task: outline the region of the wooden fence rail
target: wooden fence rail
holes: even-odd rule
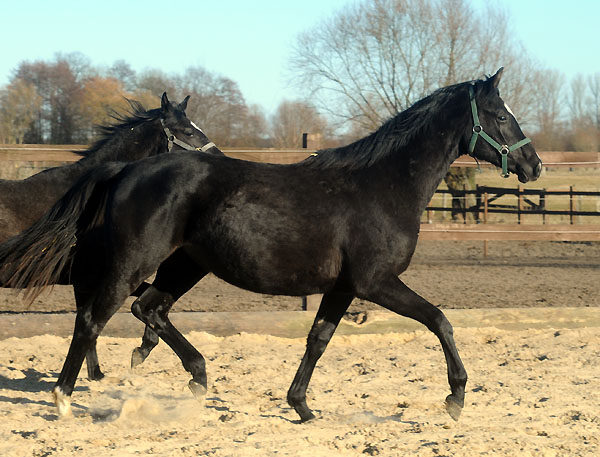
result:
[[[420,239],[455,240],[545,240],[570,241],[600,241],[600,225],[549,225],[473,224],[469,225],[457,224],[422,224]],[[41,162],[41,168],[79,160],[81,156],[76,153],[86,149],[87,145],[0,145],[0,169],[3,163],[30,162]],[[572,204],[569,210],[546,210],[542,203],[548,195],[598,195],[598,192],[548,191],[539,191],[524,189],[522,191],[496,188],[480,188],[478,204],[463,211],[479,214],[487,208],[487,212],[513,212],[515,208],[503,208],[488,197],[486,202],[484,195],[515,193],[523,197],[539,195],[540,203],[530,205],[529,209],[521,208],[516,210],[529,214],[563,214],[591,216],[598,216],[599,212],[575,210]],[[223,148],[225,154],[232,157],[260,162],[293,163],[304,159],[316,151],[311,149],[241,148]],[[562,152],[548,151],[539,153],[545,167],[577,167],[600,168],[600,152]],[[478,165],[471,157],[462,156],[452,164],[458,167],[472,167]],[[451,208],[430,206],[429,210],[444,211],[451,211]],[[481,162],[481,166],[494,166]],[[451,192],[440,189],[441,194]],[[467,191],[477,196],[477,191]]]
[[[424,240],[480,241],[600,241],[600,225],[585,224],[579,225],[562,224],[557,225],[493,224],[439,224],[421,224],[419,239]]]
[[[76,153],[86,149],[88,145],[54,145],[38,144],[12,145],[0,144],[0,161],[72,162],[82,158]],[[293,149],[267,148],[222,148],[226,155],[242,159],[264,162],[287,163],[295,162],[303,159],[314,153],[314,149],[297,148]],[[547,151],[538,152],[545,167],[564,167],[573,168],[577,167],[600,168],[600,152]],[[474,167],[478,166],[475,160],[468,156],[462,156],[452,164],[456,167]],[[493,167],[493,165],[481,162],[480,167]]]
[[[513,188],[482,186],[477,186],[475,190],[454,190],[438,189],[435,195],[451,195],[452,199],[457,199],[462,203],[460,208],[455,207],[437,206],[431,203],[426,210],[430,211],[461,213],[465,222],[467,213],[473,214],[475,221],[480,222],[483,218],[484,222],[488,213],[507,214],[517,214],[517,220],[521,223],[521,217],[526,214],[543,215],[543,224],[547,215],[564,215],[569,216],[572,225],[576,216],[600,216],[600,211],[594,211],[577,209],[576,201],[582,197],[596,198],[600,203],[600,191],[582,191],[576,190],[571,186],[569,190],[526,189],[521,186]],[[547,209],[548,198],[561,196],[568,197],[568,209]],[[501,197],[506,195],[515,196],[517,200],[515,205],[493,203]],[[467,206],[467,196],[474,196],[475,205]],[[537,202],[531,199],[537,196]]]

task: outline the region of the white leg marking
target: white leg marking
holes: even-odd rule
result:
[[[73,416],[72,415],[70,396],[64,394],[60,388],[61,387],[55,387],[53,390],[53,394],[56,406],[57,406],[59,419]]]

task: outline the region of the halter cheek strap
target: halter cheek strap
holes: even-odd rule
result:
[[[210,142],[201,147],[194,147],[175,137],[167,126],[165,125],[164,120],[161,119],[161,124],[166,135],[168,140],[168,152],[171,152],[174,143],[175,144],[186,150],[195,151],[205,152],[209,149],[216,146],[213,142]]]
[[[531,142],[531,140],[526,137],[518,142],[510,146],[500,144],[488,135],[484,130],[479,121],[476,103],[474,94],[473,87],[469,85],[469,95],[471,104],[471,108],[474,126],[473,127],[473,133],[469,145],[469,154],[472,155],[478,138],[480,136],[489,144],[500,153],[501,157],[502,177],[508,178],[509,174],[508,169],[508,154],[513,151]]]

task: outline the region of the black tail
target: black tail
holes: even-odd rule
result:
[[[28,290],[24,297],[30,303],[45,287],[58,283],[66,267],[71,264],[73,250],[77,242],[77,235],[83,231],[104,212],[105,198],[95,198],[90,202],[92,196],[99,185],[117,174],[127,164],[123,163],[106,163],[85,174],[77,182],[49,211],[30,227],[18,235],[0,244],[0,284],[4,287]],[[81,221],[84,210],[86,223],[82,226]]]

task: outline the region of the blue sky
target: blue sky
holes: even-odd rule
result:
[[[0,0],[0,9],[3,21],[0,30],[0,85],[6,84],[12,72],[21,61],[51,60],[57,52],[80,52],[89,57],[93,65],[109,65],[119,58],[128,61],[137,72],[149,68],[158,68],[168,73],[180,73],[190,66],[199,65],[230,78],[238,83],[248,102],[260,104],[269,114],[283,98],[293,99],[298,96],[286,83],[285,69],[292,45],[299,33],[314,26],[353,0],[304,0],[300,1],[272,0],[170,0],[105,0],[99,1],[77,0]],[[529,52],[546,66],[563,72],[568,78],[577,73],[592,74],[600,71],[600,61],[598,57],[600,0],[498,0],[499,4],[508,6],[517,38],[524,42]],[[491,0],[471,0],[474,6],[478,7]]]

